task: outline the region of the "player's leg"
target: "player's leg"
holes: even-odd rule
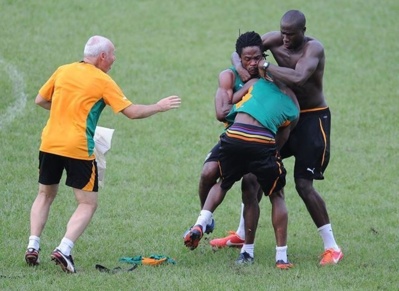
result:
[[[321,265],[332,264],[338,263],[344,255],[335,240],[325,202],[321,196],[316,190],[313,185],[313,180],[317,179],[320,180],[324,179],[324,172],[328,165],[330,156],[330,139],[331,117],[329,108],[323,110],[305,113],[301,114],[300,120],[296,128],[296,134],[302,137],[302,141],[298,144],[298,148],[295,154],[295,164],[294,168],[295,186],[298,193],[303,201],[323,240],[325,250],[322,256]]]
[[[269,196],[270,201],[272,205],[271,218],[274,231],[275,235],[276,245],[276,254],[275,258],[276,262],[276,267],[282,269],[287,269],[293,267],[293,264],[289,262],[287,254],[287,237],[288,217],[288,213],[285,202],[284,193],[283,189],[276,192]]]
[[[58,246],[51,255],[51,259],[57,263],[65,272],[74,273],[76,272],[71,253],[76,241],[84,232],[91,220],[97,208],[98,194],[98,175],[97,164],[95,160],[79,160],[66,158],[65,168],[67,173],[66,185],[72,187],[74,192],[77,203],[77,208],[70,218],[67,227],[65,235]]]
[[[193,250],[197,247],[208,225],[212,222],[213,218],[213,213],[221,202],[222,202],[226,194],[228,189],[221,189],[221,182],[214,184],[209,193],[203,208],[200,212],[195,224],[189,230],[184,233],[183,239],[185,246]]]
[[[342,249],[337,245],[329,218],[325,202],[313,186],[312,180],[300,179],[295,179],[296,188],[298,193],[304,202],[309,213],[316,226],[323,241],[324,247],[324,253],[322,254],[322,258],[320,262],[321,265],[335,264],[339,262],[343,257]]]
[[[201,209],[202,209],[204,205],[209,192],[213,185],[215,185],[220,176],[218,164],[216,161],[208,161],[204,163],[201,173],[198,190],[200,202]]]
[[[47,221],[51,205],[53,202],[57,194],[59,182],[61,178],[64,167],[64,161],[63,157],[42,152],[39,152],[39,188],[37,196],[31,207],[30,220],[30,233],[28,245],[25,254],[25,260],[28,265],[34,266],[39,264],[40,237]]]
[[[31,209],[30,218],[30,232],[29,241],[25,255],[25,260],[27,264],[32,266],[40,264],[39,256],[40,246],[40,238],[48,218],[50,207],[54,200],[56,196],[58,189],[58,184],[50,185],[44,185],[39,183],[39,189],[38,194],[32,205]]]
[[[244,206],[243,217],[244,222],[245,220],[245,225],[244,229],[245,233],[245,240],[241,249],[239,258],[236,261],[237,264],[249,264],[253,263],[254,259],[254,255],[255,237],[260,213],[258,200],[257,195],[260,187],[256,180],[256,176],[252,174],[248,174],[243,177],[242,186],[242,201]]]

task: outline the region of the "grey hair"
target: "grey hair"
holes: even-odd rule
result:
[[[102,52],[108,52],[111,46],[111,41],[105,37],[96,35],[89,38],[84,48],[84,57],[95,57],[99,56]]]

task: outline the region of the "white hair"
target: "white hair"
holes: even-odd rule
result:
[[[85,46],[84,51],[84,57],[95,57],[99,56],[102,52],[107,52],[110,50],[111,44],[112,44],[110,40],[102,36],[95,35],[97,36],[94,36],[90,37]]]

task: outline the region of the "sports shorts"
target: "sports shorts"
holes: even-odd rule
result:
[[[240,124],[236,127],[234,123],[221,137],[221,144],[219,156],[219,163],[222,181],[221,188],[227,190],[231,188],[235,182],[241,179],[245,174],[250,173],[255,175],[263,191],[267,196],[281,189],[285,186],[285,181],[286,171],[276,147],[276,143],[263,143],[245,140],[239,137],[241,131],[245,136],[251,140],[255,140],[269,133],[267,129],[248,125]],[[229,136],[232,131],[234,134]]]
[[[207,155],[204,161],[204,163],[211,162],[216,162],[218,161],[220,146],[220,139],[219,141],[211,150]]]
[[[40,151],[39,154],[39,184],[48,185],[59,184],[64,170],[65,169],[67,175],[65,184],[68,186],[90,192],[98,192],[98,172],[96,160],[83,160],[66,157]]]
[[[329,162],[330,156],[330,142],[331,116],[329,108],[326,108],[314,111],[301,112],[297,125],[291,132],[287,141],[281,149],[280,152],[282,159],[295,156],[294,175],[295,178],[299,178],[313,180],[313,179],[320,180],[324,179],[324,172]]]

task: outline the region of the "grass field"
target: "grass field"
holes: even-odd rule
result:
[[[393,0],[275,1],[201,0],[197,1],[125,0],[105,1],[1,0],[2,38],[0,45],[0,178],[0,290],[399,290],[399,221],[397,176],[399,172],[398,110],[399,43],[397,39],[399,2]],[[183,246],[182,233],[196,221],[199,210],[197,187],[203,160],[223,129],[214,116],[213,102],[218,73],[230,65],[230,57],[239,31],[255,30],[260,33],[278,29],[281,15],[288,9],[301,9],[307,17],[307,34],[316,37],[324,44],[326,53],[325,92],[332,114],[332,157],[323,182],[316,182],[316,187],[326,201],[336,238],[345,253],[343,261],[337,266],[318,268],[318,257],[323,251],[321,238],[293,186],[291,158],[285,161],[288,172],[286,192],[289,215],[289,256],[296,266],[285,273],[274,268],[274,237],[270,220],[270,203],[263,199],[255,250],[255,265],[239,269],[233,264],[239,252],[236,248],[212,252],[206,240],[236,229],[240,211],[240,190],[236,184],[215,213],[216,229],[195,251],[189,251]],[[33,102],[39,88],[59,65],[80,60],[86,40],[96,33],[111,38],[117,47],[117,59],[110,74],[133,102],[148,104],[168,95],[177,94],[182,98],[182,108],[143,120],[130,121],[106,108],[98,125],[115,128],[112,149],[108,155],[105,187],[100,191],[99,208],[86,232],[77,242],[73,252],[78,274],[68,276],[50,262],[49,256],[64,234],[66,223],[75,207],[72,191],[62,184],[41,240],[41,266],[29,269],[23,258],[29,234],[29,211],[37,192],[37,160],[40,134],[49,114]],[[126,269],[130,266],[117,261],[121,256],[163,254],[174,258],[178,264],[157,267],[141,266],[134,271],[111,274],[100,273],[94,268],[95,264]]]

